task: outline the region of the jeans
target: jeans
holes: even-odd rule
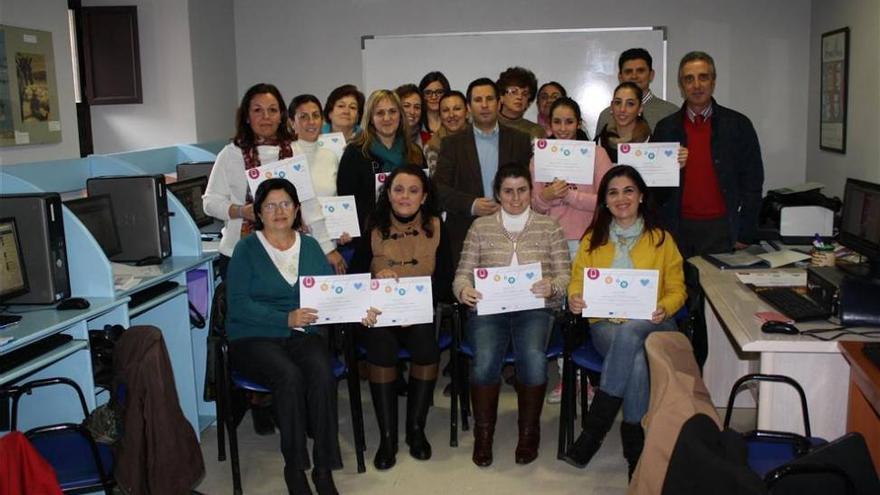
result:
[[[508,348],[512,347],[517,380],[520,384],[532,386],[545,384],[547,380],[547,359],[545,353],[554,321],[553,311],[547,309],[535,309],[509,313],[488,315],[478,315],[471,313],[467,321],[467,338],[473,349],[471,381],[478,385],[491,385],[499,382],[501,371]]]
[[[603,320],[591,324],[590,334],[595,347],[604,357],[600,389],[611,396],[623,398],[623,421],[631,423],[639,423],[647,411],[650,395],[650,383],[647,362],[644,347],[645,340],[650,333],[657,331],[669,331],[677,329],[674,320],[668,319],[658,324],[654,324],[647,320],[627,320],[619,324]]]

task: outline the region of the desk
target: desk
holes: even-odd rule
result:
[[[847,432],[842,405],[847,402],[847,390],[844,384],[848,382],[849,368],[838,346],[838,341],[821,341],[810,337],[761,333],[759,321],[754,317],[755,312],[776,310],[760,299],[736,278],[735,270],[721,270],[698,256],[688,261],[699,269],[701,285],[706,294],[706,309],[708,354],[703,377],[716,407],[725,407],[733,382],[743,375],[756,372],[787,375],[799,382],[806,393],[813,435],[828,439],[836,438]],[[764,383],[752,394],[739,394],[736,407],[758,407],[758,428],[803,433],[803,421],[799,410],[796,391],[785,385]],[[834,326],[827,322],[798,323],[801,330]],[[877,340],[859,336],[848,336],[840,340]]]
[[[880,473],[880,368],[868,359],[862,351],[863,343],[857,342],[841,342],[839,346],[844,357],[850,363],[850,374],[849,399],[847,413],[847,432],[859,432],[864,436],[876,470]]]

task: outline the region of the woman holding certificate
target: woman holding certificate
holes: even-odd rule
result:
[[[336,380],[333,374],[327,342],[310,327],[318,318],[315,309],[299,307],[299,277],[306,275],[329,275],[333,272],[316,240],[298,233],[301,207],[295,187],[285,179],[274,178],[264,181],[257,189],[253,205],[255,233],[238,243],[229,264],[227,282],[228,302],[226,326],[231,364],[243,374],[264,384],[272,390],[274,412],[281,439],[281,450],[285,461],[284,476],[289,492],[300,494],[312,493],[305,472],[313,464],[311,476],[318,494],[337,494],[330,470],[342,468],[338,437]],[[311,463],[307,451],[307,433],[314,439]]]
[[[501,165],[495,176],[493,186],[495,198],[502,206],[498,213],[476,219],[468,231],[453,284],[453,292],[462,303],[479,311],[480,302],[497,294],[483,294],[475,288],[475,269],[483,274],[494,267],[513,268],[519,265],[539,264],[542,273],[530,287],[529,299],[540,298],[539,308],[488,314],[470,313],[466,325],[467,337],[474,351],[471,375],[471,393],[474,417],[474,438],[473,462],[479,466],[489,466],[493,460],[492,446],[495,427],[503,361],[510,344],[514,350],[519,416],[519,436],[514,459],[519,464],[527,464],[537,458],[540,441],[540,420],[547,380],[545,351],[554,321],[553,309],[560,307],[570,274],[570,261],[562,229],[553,218],[534,212],[530,207],[531,177],[527,167],[516,164]],[[500,280],[513,282],[527,278],[508,277]]]
[[[394,92],[387,90],[376,90],[369,96],[361,123],[362,131],[347,146],[340,161],[337,177],[337,194],[341,196],[354,195],[361,232],[369,232],[365,222],[376,206],[376,184],[385,180],[386,174],[405,164],[415,164],[423,167],[424,158],[420,147],[411,141],[411,135],[404,120],[404,111],[400,100]],[[355,252],[351,264],[351,273],[365,273],[369,271],[370,260],[367,253],[366,245],[369,241],[365,235],[354,241]]]
[[[583,431],[565,457],[567,463],[584,468],[599,448],[622,405],[623,411],[621,434],[624,456],[628,462],[630,477],[638,461],[644,442],[644,433],[639,423],[647,410],[650,391],[644,341],[651,332],[675,330],[676,326],[672,317],[684,304],[686,297],[681,257],[672,236],[661,227],[659,214],[652,203],[650,192],[638,171],[631,166],[619,165],[608,171],[601,181],[598,193],[601,203],[594,214],[592,223],[584,236],[574,261],[568,299],[570,312],[582,315],[586,307],[584,289],[585,268],[599,268],[655,270],[659,272],[656,306],[650,319],[590,319],[590,332],[594,345],[604,357],[601,382],[585,420]]]
[[[452,270],[450,248],[444,225],[440,218],[433,189],[421,166],[404,164],[390,174],[369,222],[370,271],[375,279],[430,276],[434,300],[451,301]],[[430,459],[432,451],[424,432],[428,410],[430,406],[437,377],[440,354],[433,323],[375,328],[376,312],[370,312],[363,322],[366,327],[359,335],[360,343],[365,347],[367,360],[370,364],[369,381],[381,438],[374,460],[375,467],[381,471],[394,466],[398,442],[397,393],[398,352],[401,346],[409,350],[412,360],[408,384],[405,440],[411,456],[420,460]]]

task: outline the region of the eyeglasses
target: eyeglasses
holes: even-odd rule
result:
[[[445,94],[445,90],[441,89],[436,89],[438,90],[424,90],[423,93],[425,97],[430,98],[435,98],[443,96]]]
[[[273,212],[279,209],[284,210],[290,210],[293,206],[293,202],[289,201],[282,201],[278,203],[264,203],[261,208],[268,212]]]
[[[544,93],[540,93],[537,98],[541,101],[554,101],[561,97],[561,93],[549,93],[551,94]]]
[[[530,95],[530,91],[527,89],[522,89],[514,87],[510,87],[505,90],[505,93],[507,96],[520,97],[520,96],[525,99],[528,99]]]

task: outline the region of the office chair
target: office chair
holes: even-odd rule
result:
[[[63,492],[72,494],[93,492],[101,489],[108,495],[112,493],[115,482],[112,476],[113,464],[113,455],[110,445],[96,443],[88,430],[80,424],[68,423],[39,426],[23,433],[33,446],[55,470],[57,478]],[[84,419],[90,414],[82,391],[75,381],[62,377],[35,380],[5,389],[4,394],[12,397],[11,430],[17,430],[18,408],[20,397],[25,394],[30,395],[34,389],[58,385],[66,385],[73,388],[78,396]]]

